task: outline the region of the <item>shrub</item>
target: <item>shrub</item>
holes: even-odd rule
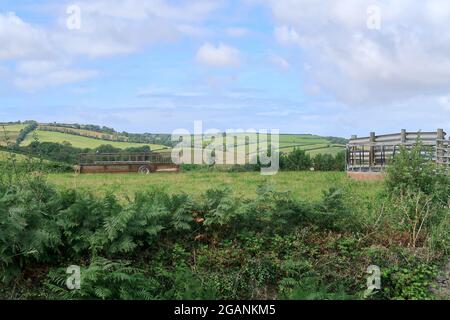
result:
[[[21,130],[16,140],[15,145],[17,147],[24,141],[28,134],[32,132],[37,129],[38,125],[37,122],[33,121],[29,121],[27,126]]]
[[[392,299],[422,300],[427,299],[432,299],[433,297],[429,287],[437,275],[436,267],[424,264],[420,264],[409,268],[395,266],[390,268],[385,269],[382,272],[382,280],[383,288],[382,293],[385,298]]]
[[[313,163],[309,155],[303,150],[295,148],[291,153],[285,154],[282,153],[280,156],[280,168],[284,170],[296,171],[300,171],[309,170],[312,166]]]
[[[329,154],[318,154],[314,157],[313,161],[314,165],[314,169],[317,171],[345,171],[345,152],[340,152],[334,156]]]
[[[445,231],[444,226],[448,226],[450,209],[449,203],[450,195],[450,177],[430,159],[429,150],[419,142],[411,149],[402,148],[389,168],[386,180],[387,202],[386,208],[389,213],[387,217],[394,228],[398,230],[407,231],[409,235],[409,246],[414,247],[420,245],[431,249],[444,248],[444,252],[447,251],[449,240],[449,230]],[[437,233],[440,237],[434,237]]]
[[[99,299],[104,300],[108,299],[137,300],[148,300],[157,298],[158,287],[158,283],[154,280],[145,276],[142,270],[132,267],[130,262],[121,260],[113,261],[103,258],[97,257],[86,267],[81,269],[80,289],[70,290],[66,289],[66,283],[67,275],[64,268],[49,271],[46,286],[56,299]]]
[[[420,140],[409,150],[405,147],[401,147],[400,151],[393,160],[393,162],[388,168],[386,180],[386,187],[388,194],[394,197],[409,191],[414,192],[423,192],[424,194],[432,196],[434,201],[440,202],[447,205],[450,197],[450,177],[447,175],[442,167],[437,167],[434,161],[430,160],[432,157],[431,150],[423,145]]]

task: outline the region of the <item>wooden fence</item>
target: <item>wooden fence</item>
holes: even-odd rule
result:
[[[422,156],[428,157],[439,165],[443,165],[450,169],[450,140],[446,140],[446,134],[443,129],[439,129],[435,132],[407,132],[403,130],[398,134],[377,135],[373,132],[367,137],[359,138],[356,136],[352,136],[347,145],[346,159],[348,172],[382,172],[389,164],[402,147],[411,148],[417,143],[418,139],[426,146],[430,149],[430,152],[424,152]]]

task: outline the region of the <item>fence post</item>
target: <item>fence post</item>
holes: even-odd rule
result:
[[[356,146],[352,146],[351,149],[351,158],[350,156],[351,160],[352,170],[353,172],[354,168],[356,162],[356,158],[355,154],[356,150]],[[353,140],[357,139],[357,135],[352,135],[351,138],[351,140]]]
[[[401,144],[405,144],[406,142],[406,131],[407,130],[403,129],[401,131]]]
[[[375,164],[375,146],[374,146],[376,139],[375,132],[371,132],[370,135],[370,139],[369,160],[369,171],[372,171],[372,168]]]
[[[438,129],[437,131],[436,150],[436,160],[437,164],[444,164],[444,130],[442,129]]]

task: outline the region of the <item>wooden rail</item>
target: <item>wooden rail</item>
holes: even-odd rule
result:
[[[403,130],[398,134],[377,135],[373,132],[367,137],[358,138],[357,136],[352,136],[347,145],[346,159],[348,172],[383,172],[398,152],[402,146],[407,148],[411,148],[417,143],[418,138],[428,151],[424,151],[422,155],[439,164],[450,168],[450,141],[445,138],[446,134],[443,129],[439,129],[435,132],[407,132]]]

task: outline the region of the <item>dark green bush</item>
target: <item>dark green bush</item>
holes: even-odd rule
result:
[[[436,267],[425,264],[418,264],[420,265],[412,266],[409,268],[397,266],[385,269],[382,273],[382,279],[383,287],[382,294],[386,299],[419,300],[432,299],[433,296],[430,290],[430,285],[434,282],[437,275]]]
[[[386,207],[390,214],[386,217],[396,230],[407,231],[409,235],[409,246],[415,247],[423,244],[431,250],[437,250],[445,254],[448,253],[449,242],[450,192],[450,176],[432,160],[431,151],[419,141],[414,147],[409,149],[402,147],[400,153],[396,156],[388,170],[386,181],[387,202]]]
[[[303,150],[297,148],[293,148],[295,149],[290,153],[286,154],[280,154],[280,167],[282,170],[293,171],[301,171],[310,170],[313,166],[313,162],[310,156]]]

